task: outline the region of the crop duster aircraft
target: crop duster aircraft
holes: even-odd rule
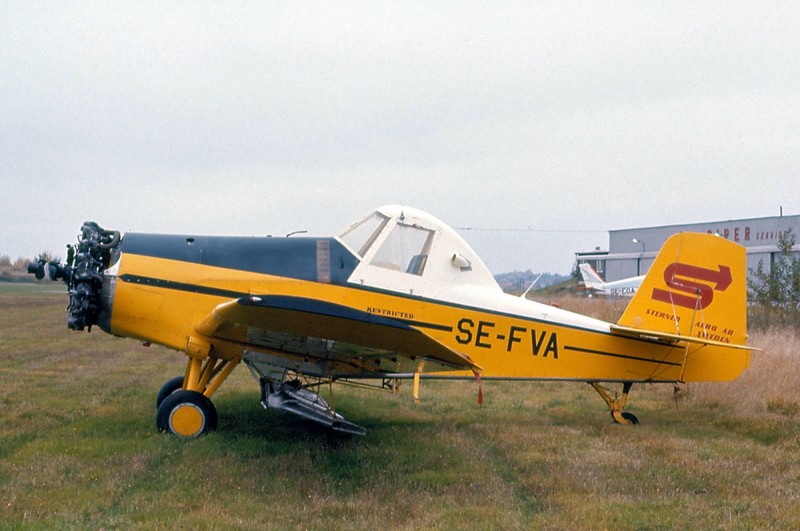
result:
[[[168,347],[186,355],[185,373],[166,382],[157,395],[157,429],[191,439],[217,427],[217,414],[211,398],[239,363],[245,363],[261,387],[261,403],[348,433],[363,434],[364,430],[332,409],[316,391],[334,382],[413,380],[416,398],[420,377],[514,380],[565,380],[589,382],[604,399],[616,423],[633,424],[638,419],[624,408],[633,383],[720,381],[735,379],[749,364],[750,348],[746,346],[745,256],[743,247],[711,234],[680,233],[669,238],[618,323],[609,323],[504,293],[479,257],[453,229],[429,214],[408,207],[386,206],[369,213],[331,237],[220,237],[126,233],[106,230],[91,221],[84,224],[76,246],[69,246],[67,264],[40,261],[29,265],[29,272],[67,282],[69,291],[68,328],[79,331],[96,325],[108,333]]]

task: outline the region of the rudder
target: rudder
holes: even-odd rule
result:
[[[745,345],[747,339],[746,320],[746,260],[744,247],[716,235],[684,232],[673,235],[665,242],[641,285],[618,322],[620,326],[706,340],[733,345]]]
[[[603,280],[590,264],[584,263],[579,265],[579,269],[585,286],[589,288],[598,289],[602,289],[604,282]]]

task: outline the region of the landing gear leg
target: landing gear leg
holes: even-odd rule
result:
[[[638,418],[632,413],[624,411],[627,401],[628,396],[633,384],[632,382],[623,382],[622,396],[618,398],[615,392],[613,399],[608,390],[596,382],[588,382],[607,404],[614,422],[624,425],[631,425],[639,423]]]
[[[221,359],[210,353],[203,360],[190,356],[185,375],[168,380],[162,387],[157,396],[156,424],[158,429],[185,438],[195,438],[217,428],[217,413],[210,397],[230,374],[239,362],[241,358]]]

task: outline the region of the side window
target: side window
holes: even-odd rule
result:
[[[353,227],[340,237],[348,247],[362,257],[365,255],[387,222],[388,218],[375,212],[373,215]]]
[[[373,258],[371,264],[376,266],[417,275],[421,275],[425,267],[432,239],[433,232],[428,230],[409,225],[397,224]]]

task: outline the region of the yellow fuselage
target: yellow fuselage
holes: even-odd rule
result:
[[[494,295],[488,309],[451,300],[443,301],[384,291],[346,283],[325,283],[127,253],[121,257],[115,272],[116,279],[111,320],[111,332],[185,351],[190,337],[199,336],[195,326],[221,304],[246,295],[281,295],[321,300],[404,322],[453,350],[467,356],[482,369],[481,375],[485,378],[562,379],[588,381],[668,381],[729,380],[738,376],[749,364],[749,353],[708,345],[691,345],[633,338],[612,334],[608,324],[503,294]],[[227,344],[219,351],[231,353],[247,347]],[[472,377],[464,371],[440,375]]]

